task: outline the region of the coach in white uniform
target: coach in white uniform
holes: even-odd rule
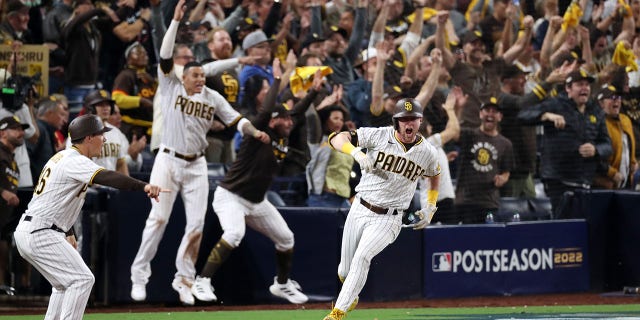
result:
[[[341,259],[338,270],[338,277],[344,282],[334,308],[323,320],[342,320],[347,312],[355,308],[359,294],[365,284],[371,261],[374,257],[395,240],[400,233],[404,211],[408,208],[413,197],[419,178],[428,176],[432,179],[428,193],[429,205],[415,214],[422,218],[414,224],[414,229],[422,229],[429,223],[435,212],[440,169],[437,159],[437,149],[417,133],[422,120],[422,107],[413,99],[402,99],[396,103],[393,119],[394,127],[372,128],[360,128],[355,131],[338,133],[329,137],[330,144],[336,149],[353,156],[364,172],[356,190],[357,194],[345,222],[342,242]],[[367,148],[367,155],[362,152],[363,148]]]
[[[84,99],[84,105],[88,113],[97,115],[110,130],[109,132],[105,133],[106,142],[104,144],[100,156],[93,158],[93,161],[109,170],[113,170],[129,176],[129,172],[126,160],[129,143],[125,135],[119,129],[107,122],[110,116],[115,110],[115,101],[111,98],[111,94],[105,90],[97,90],[89,93]]]
[[[158,203],[152,203],[152,208],[143,231],[141,245],[131,267],[132,290],[130,295],[134,301],[142,301],[146,299],[146,285],[151,274],[150,262],[156,253],[171,213],[175,199],[180,190],[183,199],[186,217],[185,232],[177,252],[176,261],[177,272],[172,283],[172,288],[177,291],[181,302],[186,305],[193,305],[195,301],[190,289],[196,276],[195,264],[199,249],[207,206],[209,187],[206,161],[203,155],[207,145],[206,134],[214,123],[214,113],[228,126],[237,125],[239,132],[253,136],[264,143],[270,142],[269,136],[255,127],[230,106],[228,102],[217,92],[205,87],[205,74],[202,66],[196,62],[189,62],[184,66],[182,81],[174,74],[172,54],[179,23],[184,14],[185,0],[180,0],[174,11],[174,16],[163,40],[160,52],[161,59],[158,70],[159,90],[164,100],[161,105],[163,118],[162,129],[162,141],[151,174],[150,181],[167,187],[171,192]]]
[[[76,220],[84,202],[87,188],[95,183],[120,189],[145,191],[148,196],[157,200],[161,188],[102,168],[89,159],[100,154],[104,140],[103,134],[109,130],[96,115],[83,115],[73,120],[69,126],[69,133],[73,146],[54,155],[46,164],[42,171],[35,187],[33,197],[26,212],[22,216],[14,234],[17,248],[21,256],[35,267],[52,284],[52,291],[45,319],[58,319],[73,320],[82,318],[95,278],[80,255],[66,239],[65,234],[72,236],[72,225]]]

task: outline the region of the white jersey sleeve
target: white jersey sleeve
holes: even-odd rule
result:
[[[222,120],[225,125],[230,126],[238,122],[242,117],[240,113],[234,109],[222,95],[216,91],[209,88],[205,88],[211,100],[216,107],[216,111],[215,114]]]

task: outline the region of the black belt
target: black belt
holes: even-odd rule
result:
[[[163,151],[165,153],[171,154],[177,158],[187,161],[191,162],[199,158],[205,154],[202,152],[196,153],[198,154],[188,155],[184,155],[177,152],[175,152],[169,149],[164,148]]]
[[[55,224],[51,224],[53,225],[50,227],[43,228],[32,231],[31,234],[41,231],[50,229],[59,232],[67,234],[66,233],[68,232],[66,232]],[[32,216],[28,215],[26,215],[24,219],[24,221],[30,222],[31,220],[32,222]]]
[[[360,198],[360,203],[365,207],[374,213],[384,215],[388,213],[389,209],[381,208],[383,207],[378,207],[367,202],[364,199]],[[398,210],[394,209],[392,215],[396,215],[398,214]]]

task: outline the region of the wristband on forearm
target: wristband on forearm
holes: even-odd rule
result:
[[[342,145],[341,150],[344,153],[353,155],[352,153],[356,148],[354,145],[349,142],[346,142]]]
[[[437,202],[438,194],[438,190],[428,190],[427,193],[427,203],[435,206]]]

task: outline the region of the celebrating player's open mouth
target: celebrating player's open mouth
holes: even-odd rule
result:
[[[202,67],[199,63],[190,62],[185,65],[183,73],[183,81],[185,90],[188,95],[198,94],[202,92],[205,85],[205,79],[204,71]]]
[[[415,140],[421,120],[421,118],[415,117],[403,117],[398,119],[399,124],[398,137],[402,143],[411,143],[415,142]]]

